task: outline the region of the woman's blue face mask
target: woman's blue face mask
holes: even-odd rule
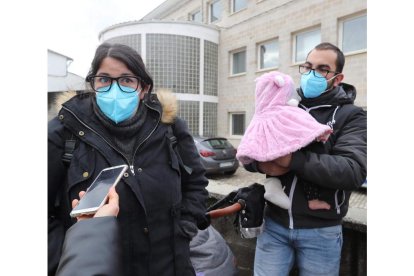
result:
[[[123,92],[119,87],[117,83],[113,83],[109,91],[105,92],[96,92],[97,103],[102,112],[110,119],[117,124],[133,116],[138,108],[139,102],[139,90],[132,92]],[[123,91],[128,91],[129,87],[122,86]]]

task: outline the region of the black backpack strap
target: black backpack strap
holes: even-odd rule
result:
[[[177,144],[177,140],[176,136],[175,136],[171,125],[168,125],[167,130],[168,137],[170,141],[171,146],[172,144],[172,146],[174,150]]]
[[[168,125],[167,130],[167,134],[173,149],[177,156],[179,163],[180,166],[185,170],[187,174],[191,175],[192,171],[192,168],[189,167],[184,164],[180,155],[179,151],[176,146],[177,146],[178,140],[176,136],[174,135],[174,131],[173,126],[175,125]]]
[[[75,135],[66,128],[64,128],[64,132],[63,135],[65,140],[64,151],[64,152],[61,159],[62,159],[63,164],[68,168],[70,164],[71,160],[73,156],[73,153],[77,145],[77,139]],[[55,208],[59,208],[61,203],[61,196],[62,198],[64,188],[62,186],[57,193],[54,204]]]
[[[65,165],[69,166],[70,163],[73,156],[73,153],[75,149],[77,144],[77,140],[75,135],[72,134],[66,127],[64,130],[65,144],[64,149],[64,153],[62,157],[62,161]]]

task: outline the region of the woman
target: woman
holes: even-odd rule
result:
[[[63,104],[58,116],[49,123],[48,147],[49,231],[49,272],[55,271],[57,264],[53,257],[60,252],[61,239],[58,234],[63,224],[67,230],[74,221],[68,221],[71,201],[77,197],[79,192],[86,189],[101,170],[114,165],[126,164],[130,167],[115,189],[120,196],[120,211],[118,217],[121,242],[123,275],[195,275],[189,257],[189,242],[197,231],[197,224],[204,223],[205,203],[208,194],[205,188],[208,183],[192,138],[184,121],[176,116],[176,103],[171,95],[152,95],[153,82],[146,70],[141,58],[135,50],[125,45],[104,43],[97,48],[87,80],[94,92],[77,95]],[[71,160],[68,166],[61,160]],[[68,148],[74,148],[73,152],[68,152]]]

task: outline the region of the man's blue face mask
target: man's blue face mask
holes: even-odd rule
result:
[[[331,79],[327,80],[322,75],[315,71],[308,73],[310,74],[302,75],[301,78],[301,87],[305,98],[315,98],[319,96],[328,90],[328,81],[329,81],[336,77],[336,76],[332,77]]]
[[[139,103],[139,90],[135,91],[128,87],[122,86],[123,91],[132,91],[130,92],[123,92],[119,87],[117,83],[113,83],[109,91],[105,92],[96,92],[97,103],[102,112],[110,119],[117,124],[131,117],[136,111],[138,107]]]

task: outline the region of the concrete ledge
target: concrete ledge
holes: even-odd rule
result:
[[[216,200],[220,200],[233,191],[237,190],[240,188],[233,185],[224,184],[220,184],[213,180],[209,180],[209,185],[208,183],[207,189],[211,197],[215,198]]]
[[[367,211],[368,210],[359,208],[350,207],[349,206],[347,215],[344,217],[343,222],[343,227],[350,228],[350,229],[366,233],[367,231]]]

